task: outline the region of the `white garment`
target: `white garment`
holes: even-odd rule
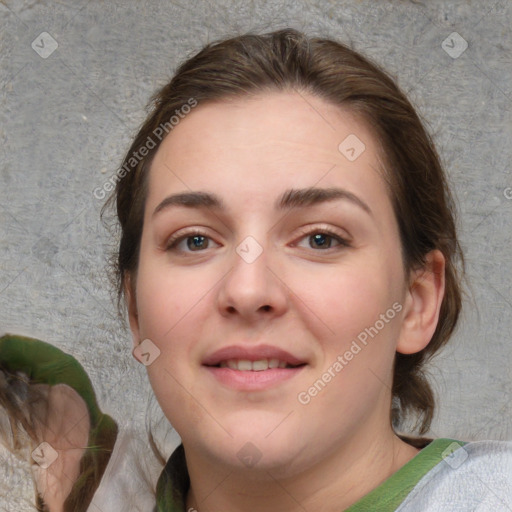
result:
[[[512,512],[512,442],[498,441],[480,441],[468,443],[459,448],[425,475],[398,508],[396,512]]]
[[[163,468],[152,453],[148,444],[141,441],[134,432],[120,429],[110,459],[100,483],[86,512],[151,512],[155,506],[155,492],[156,482]]]

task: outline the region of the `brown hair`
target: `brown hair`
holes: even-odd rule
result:
[[[446,342],[455,328],[461,307],[461,293],[458,261],[463,274],[463,256],[457,239],[453,201],[441,163],[433,142],[411,104],[389,75],[375,64],[347,46],[328,39],[310,38],[295,30],[287,29],[261,35],[248,34],[209,44],[179,67],[171,81],[152,97],[150,103],[152,109],[129,149],[116,180],[116,187],[102,211],[115,202],[121,237],[114,264],[118,306],[121,317],[124,279],[130,275],[134,284],[137,270],[149,170],[152,159],[163,139],[156,136],[175,114],[191,100],[202,103],[272,91],[300,91],[312,93],[332,104],[351,111],[367,122],[381,148],[387,182],[401,237],[403,263],[406,271],[423,266],[425,255],[433,249],[440,249],[446,260],[446,287],[437,328],[428,346],[416,354],[396,354],[392,392],[393,404],[391,420],[396,429],[410,413],[415,413],[420,433],[425,433],[430,426],[434,409],[434,396],[423,370],[424,365]],[[151,140],[156,143],[142,159],[138,153]]]

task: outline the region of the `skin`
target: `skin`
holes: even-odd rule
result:
[[[306,93],[277,92],[199,106],[175,127],[159,148],[151,167],[137,276],[129,276],[125,284],[134,346],[149,338],[161,353],[147,369],[151,385],[165,414],[183,440],[191,482],[186,506],[202,511],[331,511],[344,509],[372,490],[419,452],[395,436],[390,424],[392,369],[395,352],[412,353],[425,348],[434,333],[444,290],[444,258],[438,250],[429,254],[425,268],[405,273],[401,259],[398,229],[382,174],[376,141],[367,126],[353,114]],[[236,391],[218,383],[200,363],[215,350],[233,344],[256,346],[263,343],[283,348],[308,363],[299,375],[264,391]],[[298,402],[297,394],[308,389],[350,346],[357,335],[376,322],[396,302],[403,308],[306,406]],[[371,213],[345,198],[278,213],[273,203],[285,190],[313,187],[343,187],[369,206]],[[172,193],[202,191],[219,195],[226,205],[226,210],[173,206],[152,215],[158,204]],[[249,235],[262,247],[263,253],[250,265],[236,253],[236,247]],[[349,134],[355,134],[367,147],[352,163],[337,148]],[[237,454],[248,441],[254,445],[261,459],[249,468]],[[320,247],[312,236],[327,230],[348,241],[348,246],[333,239]],[[198,227],[208,238],[200,239],[199,250],[183,237]],[[171,250],[166,250],[174,233],[181,237]]]
[[[37,384],[35,388],[44,389],[47,393],[48,416],[44,415],[41,410],[41,416],[36,414],[36,424],[38,436],[38,442],[31,447],[38,453],[46,453],[40,449],[40,443],[47,442],[59,456],[46,469],[35,463],[31,465],[37,489],[51,512],[64,512],[64,503],[80,473],[80,461],[85,452],[88,441],[90,426],[90,419],[88,410],[84,401],[75,390],[64,384],[59,384],[52,386]]]

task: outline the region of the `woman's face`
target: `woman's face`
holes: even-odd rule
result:
[[[375,140],[360,119],[311,95],[282,92],[198,106],[174,128],[158,149],[151,167],[136,285],[136,309],[131,310],[131,325],[137,342],[145,341],[150,382],[163,411],[182,438],[186,450],[208,455],[210,460],[241,467],[251,459],[263,468],[298,470],[352,442],[364,443],[390,431],[389,421],[393,359],[404,321],[402,308],[407,295],[397,224],[383,178]],[[279,362],[291,363],[295,368],[279,368]]]

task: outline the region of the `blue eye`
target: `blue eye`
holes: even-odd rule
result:
[[[184,253],[191,252],[201,252],[214,246],[220,246],[205,233],[197,230],[185,234],[171,237],[167,242],[166,251],[180,252]],[[292,245],[305,247],[300,242],[305,239],[308,244],[307,248],[325,250],[350,246],[349,242],[337,234],[329,230],[316,228],[303,233],[299,242]]]
[[[326,248],[330,248],[332,243],[334,239],[332,236],[325,233],[318,233],[314,235],[310,235],[310,242],[312,242],[323,249]]]
[[[312,230],[305,234],[302,239],[307,239],[310,248],[317,248],[322,250],[331,249],[333,246],[333,240],[336,244],[336,246],[349,246],[349,243],[344,239],[338,235],[330,231],[326,230]]]
[[[187,242],[187,246],[189,249],[194,251],[198,249],[206,249],[208,246],[208,238],[202,235],[195,235],[191,237],[188,237],[184,240]]]
[[[181,236],[171,237],[167,244],[166,251],[195,252],[199,252],[210,247],[210,242],[216,243],[208,236],[200,231],[195,231]],[[179,246],[185,242],[186,249]]]

